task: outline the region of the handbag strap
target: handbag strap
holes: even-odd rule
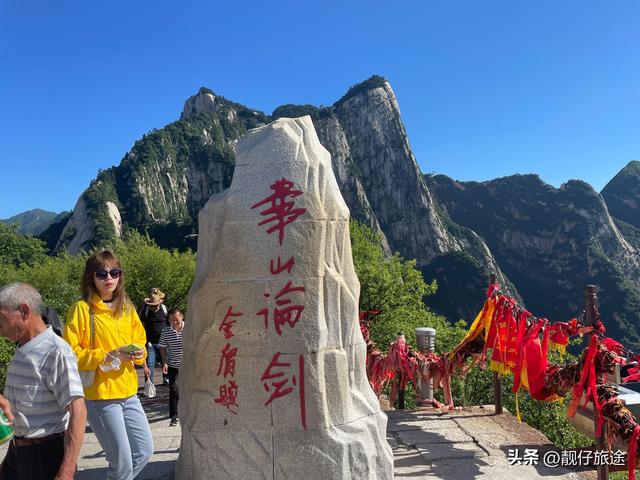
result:
[[[94,314],[92,309],[90,305],[89,309],[90,317],[90,349],[93,350],[94,348],[95,326],[94,325]]]

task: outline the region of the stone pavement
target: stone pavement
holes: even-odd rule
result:
[[[464,480],[478,478],[497,480],[541,479],[552,480],[578,480],[595,479],[595,472],[571,472],[563,468],[550,468],[542,465],[542,454],[553,447],[541,433],[525,424],[519,424],[511,414],[494,415],[493,406],[469,408],[451,413],[440,413],[431,409],[387,412],[389,416],[387,437],[394,453],[396,479]],[[180,445],[180,428],[168,426],[167,387],[157,386],[158,397],[154,399],[141,399],[148,414],[154,438],[156,453],[139,478],[146,480],[171,480]],[[101,479],[105,463],[104,454],[92,433],[87,433],[79,464],[81,472],[77,478],[83,480]],[[538,449],[540,456],[539,465],[510,465],[507,459],[508,449],[517,449],[523,454],[525,448]]]
[[[496,480],[539,479],[556,480],[560,479],[583,480],[596,478],[595,471],[576,473],[561,467],[553,468],[543,466],[542,458],[544,453],[555,448],[541,433],[524,423],[519,424],[515,418],[506,411],[500,415],[495,415],[493,405],[467,408],[449,413],[441,413],[432,409],[423,409],[411,411],[390,411],[387,432],[387,438],[394,452],[395,479],[432,479],[455,480],[481,478]],[[509,465],[508,452],[518,448],[521,457],[526,449],[536,449],[539,453],[539,465]]]
[[[541,433],[525,424],[518,424],[514,417],[506,412],[500,415],[494,415],[493,406],[467,408],[450,413],[443,413],[429,409],[387,412],[389,417],[387,438],[394,452],[395,479],[462,480],[480,478],[499,480],[537,479],[556,480],[579,480],[596,479],[595,471],[577,473],[561,468],[550,468],[542,465],[542,454],[553,447]],[[141,398],[151,426],[155,447],[155,454],[137,480],[174,480],[174,466],[178,457],[181,434],[180,427],[169,427],[168,408],[168,388],[161,385],[161,378],[156,368],[157,397],[153,399]],[[84,480],[96,480],[104,478],[106,462],[102,449],[88,426],[79,462],[79,471],[75,479]],[[536,449],[540,452],[539,465],[510,465],[507,458],[509,449],[519,449],[521,456],[525,448]],[[0,448],[0,458],[4,458],[5,446]]]

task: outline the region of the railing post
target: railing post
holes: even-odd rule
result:
[[[503,414],[503,395],[502,384],[498,372],[494,372],[494,392],[495,414]],[[493,272],[490,276],[490,284],[496,283],[496,276]]]
[[[420,353],[425,354],[434,353],[435,349],[435,345],[436,329],[427,327],[419,327],[415,329],[416,341]],[[431,377],[427,382],[423,381],[422,375],[418,375],[418,382],[417,403],[420,405],[433,405],[433,387]]]
[[[597,303],[596,286],[594,285],[587,285],[584,287],[585,303],[585,322],[587,326],[593,326],[598,317],[597,315],[598,309]],[[597,434],[597,418],[594,419],[596,436],[595,443],[596,450],[608,450],[608,446],[606,440],[606,424],[602,424],[602,429],[600,435]],[[600,465],[596,467],[597,473],[597,480],[608,480],[608,465]],[[596,333],[591,333],[592,337]]]

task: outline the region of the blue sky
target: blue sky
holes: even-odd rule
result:
[[[56,211],[69,210],[100,168],[115,166],[143,133],[178,119],[185,99],[205,85],[224,97],[268,113],[283,103],[331,105],[351,87],[376,73],[387,78],[396,93],[414,153],[423,172],[443,173],[459,180],[485,180],[516,173],[536,173],[555,187],[572,178],[581,178],[599,190],[630,160],[640,159],[640,3],[631,1],[429,1],[225,2],[115,0],[107,2],[0,0],[0,167],[4,175],[0,197],[0,219],[34,207]]]

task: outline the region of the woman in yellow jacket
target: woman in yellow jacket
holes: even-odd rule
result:
[[[135,309],[125,292],[121,264],[110,250],[92,254],[86,262],[81,284],[82,299],[71,306],[68,312],[64,337],[76,354],[80,371],[95,371],[95,382],[84,389],[89,423],[104,451],[109,465],[106,478],[110,480],[131,480],[139,474],[153,454],[153,442],[148,422],[137,395],[138,379],[134,364],[142,365],[145,357],[146,334]],[[91,342],[91,315],[94,320],[94,338]],[[132,344],[141,347],[136,349]]]

